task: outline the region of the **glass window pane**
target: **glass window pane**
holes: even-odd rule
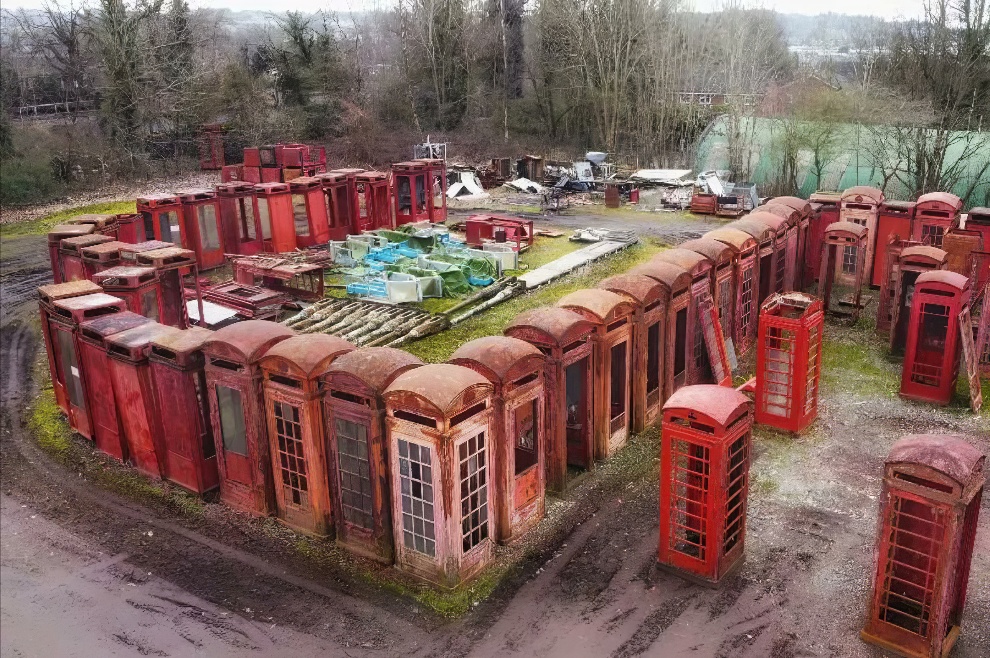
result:
[[[245,422],[240,391],[221,385],[216,385],[216,391],[224,450],[240,455],[247,456],[245,428]]]
[[[198,206],[197,212],[199,231],[203,249],[207,251],[213,251],[220,248],[220,244],[219,231],[217,221],[215,204],[210,203]]]

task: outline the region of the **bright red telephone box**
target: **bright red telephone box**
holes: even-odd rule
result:
[[[143,219],[145,240],[157,240],[171,243],[176,246],[182,246],[181,228],[183,208],[179,197],[173,194],[158,194],[138,197],[136,201],[137,210]]]
[[[321,181],[314,177],[299,177],[290,181],[289,186],[292,196],[292,201],[296,238],[298,246],[303,247],[325,244],[330,240],[330,232],[328,223],[327,206]]]
[[[262,183],[255,186],[258,214],[261,226],[261,234],[264,246],[264,251],[272,253],[287,253],[295,250],[297,246],[291,196],[289,186],[284,183]]]
[[[255,185],[247,182],[236,181],[218,185],[216,189],[219,200],[220,214],[225,246],[227,253],[246,255],[252,255],[263,251],[263,233],[255,198]]]
[[[178,192],[183,211],[182,234],[183,247],[195,251],[199,270],[209,270],[223,265],[225,261],[225,247],[220,222],[219,202],[214,191],[206,189],[191,189]]]

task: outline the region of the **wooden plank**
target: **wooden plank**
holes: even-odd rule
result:
[[[982,394],[979,373],[979,365],[972,330],[972,321],[969,307],[965,307],[959,316],[959,326],[964,358],[970,390],[970,405],[974,413],[979,413],[982,405]]]
[[[702,330],[714,378],[719,385],[726,386],[731,386],[732,380],[731,368],[726,347],[718,321],[717,313],[711,296],[706,290],[698,300],[698,309],[702,326]]]

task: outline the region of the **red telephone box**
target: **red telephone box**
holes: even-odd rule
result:
[[[182,273],[192,270],[197,299],[202,299],[199,289],[198,278],[194,251],[175,247],[168,247],[160,249],[143,251],[136,254],[136,265],[155,268],[159,280],[161,323],[180,328],[189,327],[189,318],[182,281]]]
[[[119,416],[129,462],[144,474],[154,478],[162,478],[167,470],[166,465],[167,453],[164,442],[171,437],[173,416],[160,417],[157,410],[152,372],[148,359],[152,342],[175,333],[180,330],[154,322],[149,322],[106,337],[109,372]]]
[[[40,317],[47,357],[49,365],[50,375],[56,402],[64,414],[68,417],[69,411],[65,379],[62,373],[64,369],[62,364],[58,362],[57,357],[56,347],[53,343],[53,335],[51,325],[51,317],[54,311],[53,306],[55,302],[65,299],[103,292],[98,285],[87,280],[76,281],[45,285],[38,288]]]
[[[218,197],[224,245],[228,253],[252,255],[263,251],[264,244],[262,227],[255,199],[255,185],[247,182],[231,182],[216,186]]]
[[[261,233],[265,251],[272,253],[287,253],[295,250],[297,246],[291,195],[288,185],[283,183],[262,183],[255,186],[258,215],[261,227]]]
[[[292,180],[289,185],[292,196],[292,200],[296,239],[298,247],[306,247],[324,244],[330,240],[330,232],[328,223],[327,206],[321,182],[317,177],[300,177]]]
[[[332,513],[323,418],[323,392],[319,386],[319,380],[337,357],[355,349],[354,345],[341,338],[325,334],[310,334],[291,337],[272,346],[259,362],[264,378],[264,399],[275,492],[276,516],[288,525],[303,531],[321,535],[332,534],[335,520]]]
[[[81,214],[66,220],[65,224],[71,225],[84,224],[89,224],[94,226],[93,232],[116,239],[117,235],[117,215],[109,214]]]
[[[127,309],[124,301],[101,292],[65,298],[53,301],[49,312],[49,323],[56,373],[53,383],[56,400],[64,400],[64,409],[73,430],[88,439],[94,439],[93,407],[92,396],[108,394],[112,397],[112,390],[108,388],[91,391],[93,384],[88,379],[81,345],[79,327],[80,323],[104,316],[122,313]]]
[[[982,251],[973,255],[977,258],[977,275],[973,290],[982,291],[990,280],[990,208],[978,207],[970,210],[965,220],[964,229],[979,232],[982,237]]]
[[[715,584],[742,564],[746,526],[751,434],[750,402],[746,396],[730,387],[711,385],[697,385],[680,388],[663,406],[660,488],[660,532],[658,560],[660,566],[671,569],[692,580],[707,584]]]
[[[824,320],[821,301],[803,293],[773,294],[761,308],[759,344],[757,355],[755,419],[757,423],[794,433],[800,433],[817,418]]]
[[[553,490],[563,491],[566,485],[569,465],[589,470],[594,467],[593,394],[595,383],[593,379],[593,340],[595,324],[576,313],[567,309],[547,307],[530,310],[517,315],[504,331],[504,335],[521,339],[532,344],[546,356],[544,380],[546,407],[546,443],[545,468],[547,485]]]
[[[890,303],[890,319],[888,323],[889,342],[891,351],[896,354],[902,354],[905,348],[916,282],[921,273],[934,270],[943,270],[947,268],[947,253],[932,246],[914,244],[901,250],[896,261],[896,273],[892,276],[893,290],[888,296]]]
[[[906,240],[910,238],[916,203],[891,200],[885,200],[879,207],[875,240],[873,240],[875,247],[873,256],[871,284],[874,287],[882,287],[888,269],[886,263],[886,247],[893,239]]]
[[[262,389],[262,378],[259,361],[272,346],[294,335],[293,331],[276,323],[262,320],[247,320],[221,328],[202,344],[202,349],[206,359],[205,370],[212,431],[217,440],[221,500],[227,505],[257,515],[265,516],[274,512],[276,507]]]
[[[176,247],[173,243],[157,240],[150,240],[134,244],[127,244],[120,248],[120,257],[123,264],[135,264],[137,261],[137,255],[143,252]],[[194,262],[194,252],[190,252],[193,256]]]
[[[157,322],[164,315],[162,307],[163,303],[158,277],[154,268],[133,266],[118,266],[99,273],[94,276],[94,281],[102,286],[104,291],[122,299],[126,302],[128,310],[137,313]]]
[[[746,218],[728,223],[722,228],[732,228],[743,232],[751,236],[758,243],[756,272],[759,277],[757,291],[756,304],[758,308],[772,292],[776,291],[774,286],[777,269],[777,252],[775,248],[776,229],[763,221],[754,220],[747,216]]]
[[[84,278],[91,280],[96,273],[118,266],[121,261],[121,249],[128,243],[112,240],[111,241],[84,247],[80,249]]]
[[[961,209],[963,204],[960,198],[953,194],[945,192],[933,192],[919,196],[915,209],[915,217],[912,227],[911,240],[919,241],[941,249],[943,236],[948,230],[959,226]]]
[[[209,417],[202,345],[214,332],[200,327],[192,327],[164,334],[152,340],[149,360],[155,394],[157,417],[162,426],[164,448],[165,478],[194,493],[202,494],[219,486],[216,450]],[[167,421],[167,431],[163,430]]]
[[[357,233],[357,227],[354,221],[354,213],[360,202],[357,194],[356,175],[349,180],[348,174],[339,171],[334,171],[321,174],[317,177],[321,182],[323,189],[327,210],[330,240],[344,240],[348,235]]]
[[[667,314],[664,331],[666,339],[664,350],[662,383],[664,400],[668,399],[672,393],[687,384],[688,364],[692,355],[688,320],[691,297],[691,274],[680,266],[654,259],[649,262],[634,267],[628,270],[626,274],[647,276],[656,280],[667,288]]]
[[[492,514],[491,468],[498,458],[492,456],[492,385],[483,377],[470,369],[450,364],[430,364],[409,370],[396,377],[384,392],[392,485],[393,531],[396,541],[396,567],[444,587],[454,587],[479,573],[491,561],[497,522]]]
[[[593,394],[595,458],[604,459],[623,446],[629,436],[631,417],[630,401],[631,393],[630,388],[633,346],[632,323],[636,305],[622,296],[607,290],[593,289],[584,289],[566,295],[558,301],[558,306],[574,311],[594,324],[596,352],[594,381],[597,387]]]
[[[430,210],[429,221],[435,223],[445,222],[447,217],[447,198],[446,194],[447,188],[446,163],[444,159],[438,158],[421,158],[414,161],[427,164],[427,193],[431,196],[427,199]]]
[[[357,174],[355,178],[359,200],[359,219],[358,232],[374,230],[393,227],[389,177],[387,173],[375,171],[368,171]]]
[[[632,367],[630,375],[632,393],[631,398],[631,431],[638,434],[658,418],[663,392],[665,330],[668,293],[666,285],[645,275],[623,274],[603,279],[597,287],[614,292],[628,299],[634,306]]]
[[[860,636],[865,641],[901,655],[931,658],[947,657],[959,637],[985,479],[984,469],[986,457],[969,442],[973,438],[952,434],[906,435],[893,445],[884,466],[875,556],[876,562],[866,622]]]
[[[733,297],[731,302],[733,310],[728,314],[732,321],[731,330],[727,337],[732,339],[736,354],[741,355],[746,353],[755,340],[758,317],[756,306],[756,284],[758,280],[757,263],[757,242],[752,236],[736,229],[726,227],[710,231],[702,237],[709,239],[716,240],[728,246],[733,252],[732,269],[733,267],[732,281]],[[724,298],[720,294],[720,302],[724,302]]]
[[[141,214],[137,213],[126,213],[116,215],[117,230],[115,239],[125,243],[135,243],[144,241],[154,237],[152,235],[146,237],[144,223]]]
[[[160,194],[138,197],[136,201],[137,211],[142,217],[144,228],[144,235],[146,240],[157,240],[171,243],[176,246],[182,246],[182,234],[181,229],[183,208],[179,197],[173,194]]]
[[[735,253],[731,246],[718,240],[706,236],[700,238],[681,243],[680,248],[696,252],[704,256],[713,263],[714,271],[713,301],[718,313],[719,323],[723,337],[727,341],[732,341],[736,322],[734,316],[736,296],[735,283]]]
[[[867,252],[868,229],[862,225],[849,222],[838,222],[828,227],[825,233],[822,247],[821,266],[818,281],[818,296],[822,301],[826,313],[844,314],[833,310],[830,303],[835,286],[847,282],[840,274],[845,267],[847,256],[851,253],[856,259],[852,269],[852,291],[845,290],[847,298],[840,298],[837,302],[849,304],[852,308],[851,314],[853,323],[857,320],[861,309],[860,301],[862,285],[865,279],[865,267]]]
[[[792,280],[792,290],[802,290],[808,282],[805,269],[805,264],[808,254],[808,244],[811,227],[811,221],[814,214],[811,204],[807,201],[793,196],[774,197],[768,204],[767,208],[774,206],[786,206],[797,212],[794,222],[796,229],[796,233],[788,247],[788,251],[796,254],[794,261],[794,270]]]
[[[493,386],[493,416],[491,443],[494,452],[491,462],[494,468],[493,493],[495,539],[500,543],[507,543],[521,536],[543,518],[545,507],[544,455],[545,451],[545,401],[543,381],[545,358],[535,346],[521,339],[503,336],[489,336],[476,339],[464,344],[453,353],[448,362],[472,369],[487,379]]]
[[[841,193],[835,192],[816,192],[811,195],[809,200],[812,205],[812,215],[809,225],[806,249],[805,283],[807,287],[815,283],[820,272],[820,259],[824,233],[828,226],[839,221],[839,208],[841,201]]]
[[[425,221],[431,221],[433,201],[430,176],[431,170],[430,165],[422,161],[411,161],[393,164],[391,169],[392,175],[392,193],[395,210],[395,225],[399,226],[410,223]]]
[[[876,240],[877,234],[876,226],[880,206],[885,200],[884,194],[881,190],[867,186],[857,186],[846,189],[841,195],[839,221],[853,223],[866,227],[866,253],[864,261],[864,280],[870,280],[871,273],[869,269],[873,262],[873,253],[877,244]],[[850,246],[844,250],[842,258],[842,274],[850,279],[853,274],[852,270],[859,257],[856,247]]]
[[[355,350],[342,355],[333,362],[322,380],[329,482],[336,525],[336,542],[347,550],[387,564],[392,564],[395,558],[393,537],[388,447],[385,425],[384,389],[401,373],[424,364],[419,359],[401,350],[384,347],[369,347]]]
[[[199,157],[201,170],[221,170],[225,163],[223,137],[224,129],[221,124],[203,124],[199,137]]]
[[[195,251],[198,265],[201,270],[209,270],[223,265],[225,261],[225,248],[220,223],[219,203],[213,190],[203,189],[192,189],[177,192],[182,204],[183,217],[182,228],[182,246]]]
[[[79,325],[79,359],[86,387],[86,401],[92,429],[92,439],[100,450],[122,461],[128,458],[127,444],[123,432],[119,410],[121,406],[116,401],[107,351],[107,339],[114,334],[152,322],[140,315],[125,311],[88,320]]]
[[[774,250],[771,292],[786,292],[794,289],[793,284],[794,271],[796,264],[796,225],[792,224],[790,219],[780,216],[786,211],[788,215],[793,214],[792,210],[779,206],[773,206],[782,214],[760,210],[751,213],[746,219],[750,221],[761,221],[774,229]],[[795,243],[792,248],[791,242]]]
[[[806,229],[802,227],[802,212],[791,205],[780,203],[776,198],[762,206],[757,211],[771,213],[788,222],[785,229],[784,255],[782,259],[784,264],[784,278],[783,291],[789,291],[800,290],[801,267],[804,235]]]
[[[924,272],[916,279],[902,373],[900,396],[947,406],[955,389],[959,369],[961,348],[960,335],[960,315],[966,309],[968,315],[971,291],[969,279],[954,272],[945,270]],[[963,329],[971,332],[971,327],[967,326]]]
[[[57,225],[52,227],[48,233],[48,248],[51,268],[52,270],[54,283],[59,283],[74,279],[66,279],[63,274],[60,255],[60,251],[62,240],[82,236],[87,236],[93,234],[93,226],[86,224],[78,224],[76,225]]]
[[[59,267],[64,281],[80,280],[86,278],[86,271],[83,263],[81,250],[85,247],[113,242],[113,238],[99,234],[90,234],[62,239],[58,253]]]

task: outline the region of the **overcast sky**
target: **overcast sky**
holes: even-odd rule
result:
[[[743,0],[747,6],[760,6],[781,12],[814,15],[829,11],[837,13],[880,16],[886,18],[915,18],[921,15],[924,0],[829,0],[825,3],[811,2],[807,0]],[[335,11],[360,11],[379,6],[390,6],[393,0],[279,0],[275,2],[268,0],[188,0],[191,7],[227,8],[235,10],[285,11],[290,10],[314,11],[319,8],[328,8]],[[4,9],[23,8],[41,8],[46,0],[3,0],[2,5]],[[693,0],[693,4],[700,10],[709,11],[725,4],[725,0]],[[76,4],[81,4],[81,0],[76,0]]]

